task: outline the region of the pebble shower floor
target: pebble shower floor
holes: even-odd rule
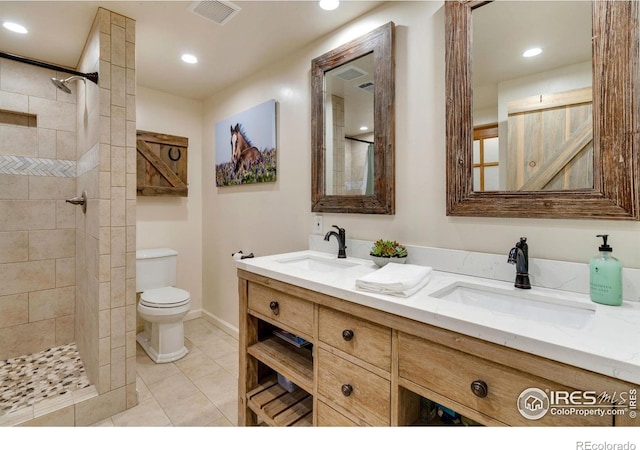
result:
[[[51,348],[41,352],[0,361],[0,416],[4,415],[22,408],[32,406],[40,401],[64,394],[70,391],[84,388],[90,385],[76,345],[73,343]]]

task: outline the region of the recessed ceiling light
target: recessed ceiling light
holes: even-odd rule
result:
[[[322,9],[327,10],[332,10],[336,9],[339,5],[339,0],[319,0],[319,5]]]
[[[367,131],[368,129],[368,127],[366,126],[361,126],[360,129],[360,131]]]
[[[194,64],[198,62],[198,61],[197,57],[191,54],[183,54],[181,58],[182,60],[183,61],[190,64]]]
[[[17,33],[24,34],[28,33],[28,30],[23,26],[19,24],[10,22],[4,22],[3,25],[5,28],[9,30]]]
[[[539,55],[541,52],[542,54],[542,49],[540,48],[533,48],[526,50],[522,55],[522,56],[527,58]]]

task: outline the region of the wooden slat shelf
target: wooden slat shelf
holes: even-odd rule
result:
[[[290,380],[301,388],[309,392],[313,392],[313,362],[311,358],[311,352],[305,348],[299,349],[285,343],[278,338],[272,337],[262,341],[258,342],[247,349],[248,354],[254,357],[271,368]]]
[[[312,409],[313,397],[303,389],[297,388],[291,393],[278,384],[276,375],[272,375],[261,383],[254,389],[247,393],[247,404],[251,409],[266,425],[273,426],[312,426]]]

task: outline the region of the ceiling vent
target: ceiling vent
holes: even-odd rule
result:
[[[372,82],[366,82],[359,85],[358,84],[358,88],[362,89],[370,93],[374,93],[374,83]]]
[[[242,9],[240,7],[228,1],[205,0],[203,1],[198,1],[192,2],[188,9],[191,12],[217,24],[222,25],[226,23],[237,13]]]
[[[362,76],[368,75],[363,70],[353,65],[349,65],[335,72],[335,76],[344,80],[349,81],[353,80]]]

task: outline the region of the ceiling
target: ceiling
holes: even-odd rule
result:
[[[265,66],[285,58],[292,52],[337,29],[383,3],[378,1],[343,1],[336,11],[323,11],[315,1],[233,1],[242,9],[224,24],[219,25],[189,11],[192,1],[24,1],[0,1],[0,22],[11,21],[22,24],[29,30],[28,34],[15,34],[0,26],[0,51],[71,68],[76,67],[98,8],[102,7],[136,20],[136,72],[138,85],[193,99],[205,99]],[[192,65],[182,62],[179,57],[185,52],[195,54],[199,60],[198,64]]]

